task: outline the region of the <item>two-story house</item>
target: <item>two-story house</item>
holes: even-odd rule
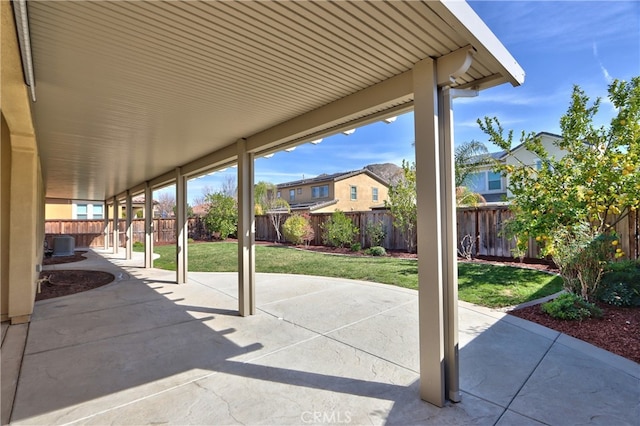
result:
[[[66,220],[71,219],[104,219],[104,203],[96,201],[86,200],[77,200],[57,199],[47,198],[45,202],[45,220],[58,219]],[[132,197],[133,218],[139,217],[142,218],[144,213],[144,196]],[[119,218],[124,217],[126,208],[123,202],[119,206]],[[109,217],[113,219],[113,207],[109,205]],[[158,201],[154,201],[154,211]]]
[[[323,174],[316,177],[283,183],[277,185],[277,196],[287,201],[293,211],[306,211],[317,213],[332,212],[336,210],[347,211],[366,211],[383,205],[388,196],[389,182],[367,169],[361,169],[353,171],[331,174]]]
[[[498,161],[508,165],[524,164],[531,166],[536,169],[540,169],[541,165],[541,161],[536,154],[526,149],[522,143],[512,150],[512,156],[508,156],[506,151],[494,152],[477,158],[473,160],[481,164],[476,172],[467,176],[466,185],[470,190],[483,196],[487,202],[496,202],[505,201],[512,196],[508,189],[509,177],[494,171],[494,161]],[[557,158],[563,157],[566,153],[554,144],[562,137],[559,135],[546,132],[540,132],[536,136],[541,138],[542,143],[549,154]]]

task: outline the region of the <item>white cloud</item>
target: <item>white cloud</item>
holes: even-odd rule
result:
[[[611,84],[613,80],[613,79],[608,71],[604,66],[602,62],[599,57],[598,53],[597,44],[594,42],[592,45],[593,54],[603,74],[603,76],[607,84]]]

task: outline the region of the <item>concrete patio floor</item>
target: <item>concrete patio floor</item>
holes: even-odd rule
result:
[[[172,284],[176,273],[142,267],[140,252],[131,260],[97,250],[85,261],[54,266],[59,269],[93,269],[111,271],[118,279],[105,287],[70,296],[37,302],[31,324],[2,327],[2,422],[14,424],[304,424],[565,425],[581,424],[638,425],[640,414],[640,365],[539,325],[461,301],[459,311],[462,402],[438,408],[418,399],[418,355],[417,292],[387,285],[330,278],[257,273],[257,315],[245,318],[237,316],[237,282],[235,273],[190,273],[188,285]]]

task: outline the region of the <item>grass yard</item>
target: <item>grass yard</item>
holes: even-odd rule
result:
[[[417,262],[412,260],[383,257],[359,257],[337,256],[298,250],[282,246],[272,246],[256,245],[256,272],[285,273],[335,277],[384,283],[413,289],[417,289]],[[534,270],[488,264],[470,263],[459,263],[459,299],[487,307],[501,307],[515,305],[552,294],[562,289],[562,278]],[[188,248],[189,271],[202,272],[237,272],[237,244],[224,242],[190,244]],[[161,256],[153,262],[155,267],[175,271],[175,245],[156,246],[154,251]]]

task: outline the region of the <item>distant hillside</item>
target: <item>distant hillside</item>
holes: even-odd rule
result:
[[[364,168],[367,169],[378,176],[388,181],[391,185],[395,185],[403,175],[403,171],[402,168],[395,164],[391,163],[386,163],[382,164],[373,164],[365,166]]]

